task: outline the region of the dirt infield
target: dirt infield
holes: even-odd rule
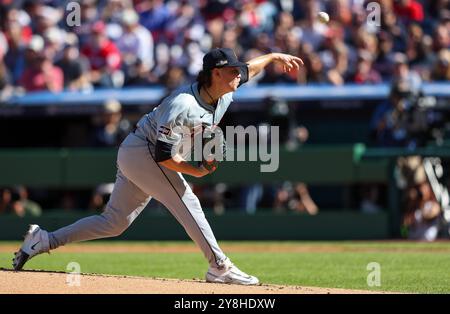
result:
[[[71,286],[65,281],[74,282],[66,273],[37,271],[26,271],[16,272],[9,270],[0,270],[0,294],[39,294],[43,293],[62,294],[170,294],[346,294],[379,293],[371,291],[309,287],[273,285],[264,285],[247,287],[236,285],[213,284],[198,280],[182,280],[136,277],[85,274],[80,277],[79,286]]]
[[[183,280],[143,277],[105,275],[99,274],[83,274],[80,278],[80,286],[71,286],[65,282],[69,275],[63,272],[51,272],[38,270],[15,272],[9,269],[0,269],[0,294],[8,293],[19,294],[51,293],[60,294],[96,294],[100,293],[105,294],[191,294],[337,294],[384,293],[374,291],[341,289],[297,286],[263,285],[249,287],[234,285],[211,284],[198,279],[188,280]],[[66,253],[192,253],[201,251],[192,243],[169,243],[165,245],[158,243],[116,243],[112,242],[107,244],[91,242],[82,244],[72,244],[68,246],[58,248],[57,252]],[[301,245],[289,243],[255,243],[243,244],[223,243],[222,248],[228,252],[318,252],[377,251],[377,249],[337,247],[330,245]],[[18,245],[10,244],[2,244],[0,248],[0,253],[11,253],[18,249]]]

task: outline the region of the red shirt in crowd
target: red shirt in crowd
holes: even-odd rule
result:
[[[19,82],[21,86],[25,88],[27,92],[51,90],[50,91],[54,92],[59,92],[63,90],[64,77],[62,71],[59,67],[51,65],[47,70],[46,73],[43,71],[30,68],[25,70]]]
[[[100,70],[106,67],[110,69],[115,70],[119,69],[121,65],[121,58],[120,53],[116,46],[112,41],[106,40],[100,49],[95,49],[88,45],[84,46],[81,52],[83,54],[87,57],[90,63],[92,70]]]
[[[402,6],[397,4],[394,5],[394,10],[397,15],[401,17],[406,18],[410,20],[419,22],[423,21],[424,17],[424,13],[423,9],[422,4],[418,2],[415,0],[410,0],[408,4],[406,6]]]

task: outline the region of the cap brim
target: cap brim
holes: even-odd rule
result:
[[[224,67],[240,67],[247,66],[247,64],[243,62],[233,62],[235,63],[230,63],[223,66]]]

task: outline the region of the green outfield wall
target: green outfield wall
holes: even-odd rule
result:
[[[281,214],[263,213],[251,215],[236,213],[229,213],[220,216],[206,214],[216,236],[220,240],[344,240],[385,239],[389,237],[389,228],[388,217],[386,213],[369,214],[347,211],[331,211],[319,213],[315,216],[296,214]],[[170,214],[148,214],[144,212],[136,220],[129,229],[116,239],[129,240],[185,240],[189,239],[182,227]],[[54,230],[72,223],[88,214],[83,215],[68,213],[48,213],[40,218],[20,218],[13,216],[0,216],[0,240],[21,240],[29,224],[36,223],[48,230]]]
[[[200,179],[187,178],[194,183],[216,183],[221,182],[229,184],[266,183],[278,183],[286,181],[297,181],[318,185],[322,184],[347,185],[362,183],[385,183],[388,188],[388,207],[385,213],[369,215],[348,211],[322,211],[316,216],[259,214],[254,216],[228,214],[221,216],[211,216],[211,223],[219,237],[223,239],[357,239],[394,238],[400,237],[400,205],[399,192],[396,185],[394,168],[397,156],[412,155],[450,157],[450,146],[421,148],[412,152],[403,148],[393,149],[370,149],[361,144],[348,145],[307,146],[291,151],[281,148],[279,158],[279,169],[275,172],[260,172],[261,162],[224,162],[214,174]],[[116,170],[116,159],[117,149],[64,149],[0,149],[0,186],[10,186],[18,184],[34,187],[66,189],[79,188],[92,188],[99,184],[114,181]],[[184,232],[171,217],[161,216],[154,216],[150,218],[142,217],[124,237],[132,239],[174,240],[184,238]],[[17,239],[17,233],[23,232],[28,221],[0,216],[0,239]],[[55,218],[43,217],[45,224],[54,229],[77,220],[65,215]]]
[[[272,172],[260,172],[261,162],[247,161],[223,162],[217,171],[212,175],[198,179],[189,177],[189,181],[196,183],[212,183],[221,182],[230,184],[261,183],[271,183],[289,181],[300,181],[312,184],[345,184],[369,182],[386,182],[389,177],[388,161],[381,159],[360,160],[365,148],[360,144],[339,146],[318,146],[304,147],[291,152],[285,149],[280,150],[278,171]],[[0,149],[0,186],[8,186],[16,184],[21,184],[31,187],[83,188],[93,187],[99,184],[114,181],[116,172],[116,149],[100,149]]]

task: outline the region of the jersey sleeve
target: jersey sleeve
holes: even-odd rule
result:
[[[159,117],[157,124],[157,133],[156,140],[172,145],[178,145],[183,137],[184,134],[189,133],[190,128],[189,113],[189,106],[182,104],[173,103],[171,107]]]
[[[243,84],[249,81],[249,76],[248,65],[246,65],[241,67],[240,68],[241,79],[240,82],[238,86],[239,87]]]

